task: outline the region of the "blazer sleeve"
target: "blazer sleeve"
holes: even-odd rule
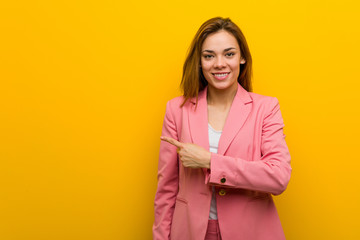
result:
[[[176,147],[165,141],[160,141],[160,149],[158,167],[158,172],[157,176],[158,182],[157,190],[155,195],[154,208],[155,217],[153,225],[153,240],[166,240],[170,239],[170,232],[175,203],[178,190],[178,156],[176,151]],[[162,136],[168,136],[178,140],[175,120],[171,112],[171,108],[170,101],[167,101],[166,110],[162,130]]]
[[[290,159],[290,154],[285,139],[283,131],[284,124],[277,98],[271,97],[270,110],[263,119],[261,142],[261,158],[250,161],[237,157],[225,156],[215,153],[211,153],[210,171],[209,182],[211,184],[227,187],[240,188],[258,191],[271,193],[275,195],[281,194],[286,188],[290,179],[291,172]]]

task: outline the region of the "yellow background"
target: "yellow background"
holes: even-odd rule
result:
[[[167,100],[180,95],[179,86],[184,58],[191,40],[201,23],[214,16],[230,17],[245,33],[254,61],[254,92],[279,98],[285,124],[284,130],[292,158],[293,175],[287,190],[275,199],[287,239],[293,240],[344,239],[360,239],[359,147],[360,85],[359,57],[360,53],[359,4],[356,0],[298,1],[241,1],[237,0],[221,1],[151,1],[129,2],[104,0],[100,1],[1,1],[0,7],[0,240],[80,240],[151,239],[151,231],[160,133]]]

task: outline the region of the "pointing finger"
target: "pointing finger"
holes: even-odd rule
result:
[[[160,139],[170,143],[171,144],[179,148],[182,147],[182,143],[170,137],[162,136],[161,135]]]

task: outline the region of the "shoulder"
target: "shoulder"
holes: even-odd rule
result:
[[[188,100],[182,108],[181,106],[184,100],[184,97],[182,96],[177,96],[167,101],[166,106],[166,112],[165,114],[169,116],[172,116],[176,118],[181,115],[181,113],[183,109],[183,107],[189,103],[189,101]]]
[[[277,105],[279,102],[277,98],[276,97],[264,95],[252,92],[248,92],[255,105],[263,106],[267,107]]]
[[[176,108],[179,107],[180,107],[184,100],[184,97],[182,96],[178,96],[173,98],[169,100],[168,100],[167,104],[171,106]]]
[[[189,104],[193,104],[189,102],[191,101],[189,100],[181,107],[185,99],[184,96],[177,96],[167,101],[166,107],[169,111],[170,110],[175,113],[180,111],[181,109],[185,107],[186,108]]]
[[[274,111],[279,110],[280,106],[277,97],[269,96],[251,92],[249,92],[249,94],[252,100],[253,108],[258,110],[259,111],[264,113],[265,114],[269,114]]]

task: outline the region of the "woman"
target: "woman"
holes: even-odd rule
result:
[[[228,18],[217,17],[204,22],[193,39],[183,70],[183,76],[181,84],[184,94],[167,102],[162,132],[158,170],[158,186],[155,198],[155,219],[153,227],[153,236],[155,240],[208,240],[212,239],[233,240],[243,239],[248,240],[280,240],[285,238],[272,196],[280,194],[286,189],[291,173],[290,156],[283,132],[284,125],[277,98],[258,94],[251,92],[252,59],[244,36],[239,28]]]

